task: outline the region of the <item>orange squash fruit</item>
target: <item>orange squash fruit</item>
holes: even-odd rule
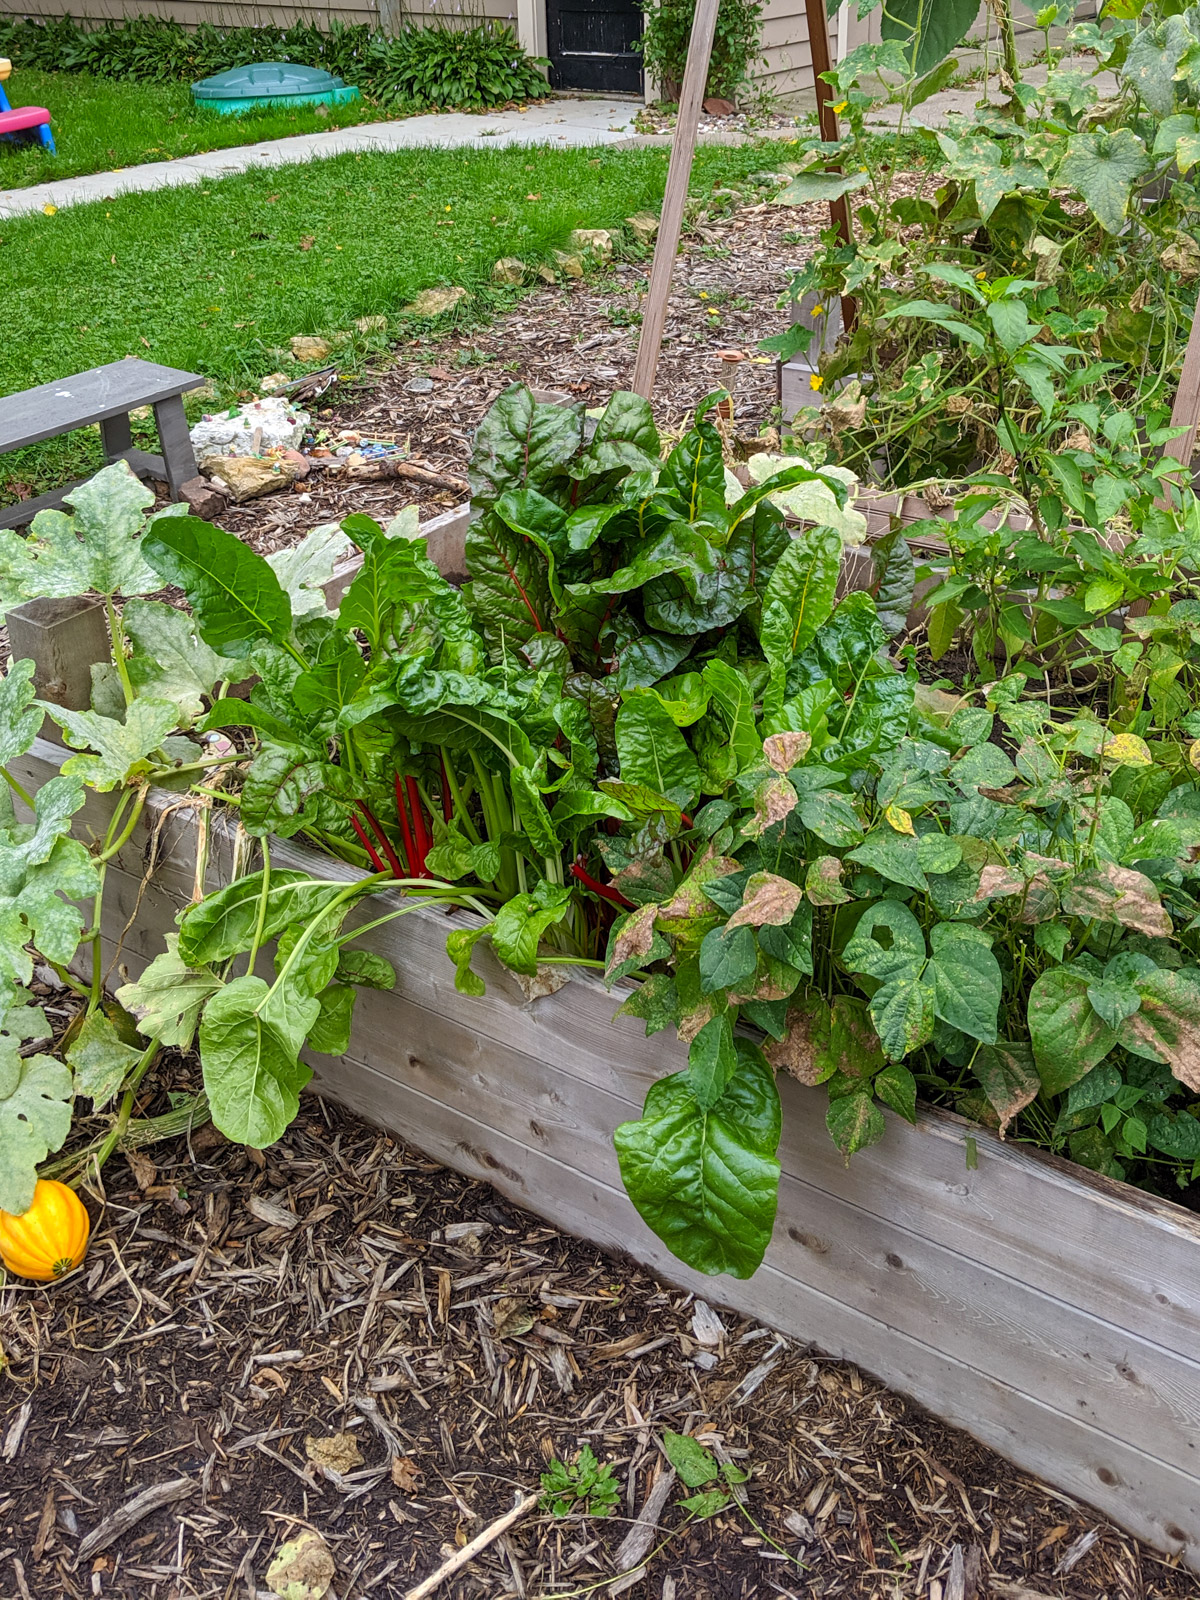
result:
[[[17,1215],[0,1210],[0,1259],[8,1271],[35,1281],[53,1281],[78,1266],[86,1253],[90,1229],[87,1211],[75,1192],[66,1185],[55,1180],[38,1179],[33,1202],[27,1212]]]

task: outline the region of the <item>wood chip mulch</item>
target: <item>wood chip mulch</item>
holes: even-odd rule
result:
[[[639,333],[640,297],[646,287],[649,262],[615,261],[608,269],[526,293],[513,309],[484,324],[398,345],[392,363],[348,394],[333,390],[316,410],[314,422],[332,432],[349,428],[406,445],[413,459],[459,478],[465,475],[474,430],[501,391],[517,380],[597,406],[631,383]],[[682,431],[700,399],[723,388],[734,395],[734,433],[745,441],[759,437],[773,422],[777,399],[775,360],[757,349],[761,339],[786,330],[789,313],[777,306],[790,267],[801,265],[829,218],[822,206],[780,207],[766,200],[744,206],[735,191],[715,194],[711,212],[692,218],[677,261],[654,397],[655,416],[664,432]],[[461,501],[461,496],[404,482],[338,484],[314,472],[293,490],[230,509],[217,520],[265,553],[293,544],[312,527],[360,511],[384,521],[415,502],[425,519]],[[415,395],[406,385],[431,378],[433,390]]]
[[[398,1600],[538,1483],[552,1456],[570,1460],[585,1443],[616,1471],[621,1500],[607,1519],[533,1511],[437,1591],[440,1600],[509,1600],[625,1593],[633,1600],[987,1600],[1181,1600],[1198,1592],[1195,1578],[846,1365],[806,1350],[802,1328],[779,1333],[711,1309],[626,1261],[567,1236],[338,1109],[309,1097],[289,1134],[265,1155],[225,1143],[211,1129],[107,1167],[89,1255],[80,1273],[50,1289],[12,1282],[0,1292],[3,1386],[0,1422],[0,1595],[18,1600],[270,1600],[265,1571],[281,1544],[310,1528],[325,1538],[336,1563],[331,1600]],[[664,1482],[663,1430],[698,1434],[719,1456],[751,1471],[742,1504],[690,1525],[676,1503],[687,1491]],[[616,1551],[649,1501],[662,1512],[643,1574],[620,1586]]]

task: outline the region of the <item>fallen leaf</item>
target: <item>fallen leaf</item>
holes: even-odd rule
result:
[[[519,1337],[529,1332],[534,1326],[535,1316],[524,1301],[511,1297],[503,1297],[498,1300],[493,1308],[493,1328],[496,1337],[501,1339]]]
[[[391,1479],[394,1486],[406,1493],[415,1493],[423,1472],[411,1458],[406,1457],[394,1457],[391,1462]]]
[[[157,1170],[155,1164],[145,1155],[134,1148],[125,1152],[127,1162],[133,1174],[139,1190],[144,1191],[157,1180]]]
[[[326,1436],[305,1436],[305,1452],[308,1460],[317,1466],[343,1475],[363,1464],[364,1459],[355,1436],[347,1431]]]
[[[297,1538],[281,1546],[266,1575],[269,1588],[283,1600],[322,1600],[330,1588],[335,1574],[334,1559],[322,1536],[314,1530],[304,1530]]]
[[[53,203],[46,203],[43,207],[43,213],[48,216],[52,216],[57,214],[58,209]]]

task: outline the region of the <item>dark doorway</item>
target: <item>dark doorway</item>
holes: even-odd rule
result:
[[[638,0],[547,0],[547,48],[550,61],[550,81],[553,88],[614,92],[640,93],[642,88],[642,57],[633,47],[641,37],[643,15]]]

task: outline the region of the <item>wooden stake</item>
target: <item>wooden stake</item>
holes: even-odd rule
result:
[[[1190,465],[1197,446],[1197,433],[1200,426],[1200,315],[1193,320],[1171,418],[1171,427],[1184,427],[1187,431],[1165,445],[1163,454],[1174,456],[1189,473],[1184,482],[1190,482]]]
[[[673,272],[677,255],[718,12],[719,0],[697,0],[692,27],[649,286],[643,309],[643,318],[632,388],[649,401],[653,392]]]
[[[833,89],[823,76],[832,70],[825,0],[805,0],[809,37],[811,66],[813,70],[820,133],[823,142],[834,143],[839,139],[838,121],[833,108]],[[848,196],[830,202],[831,220],[843,242],[850,245],[853,237]],[[847,333],[852,333],[857,315],[856,301],[852,296],[844,294],[841,298],[843,326]],[[840,167],[830,167],[831,171],[841,171]]]
[[[523,1498],[506,1513],[494,1521],[472,1540],[444,1562],[434,1573],[407,1593],[404,1600],[424,1600],[446,1579],[462,1568],[537,1504],[538,1496],[530,1495]]]

